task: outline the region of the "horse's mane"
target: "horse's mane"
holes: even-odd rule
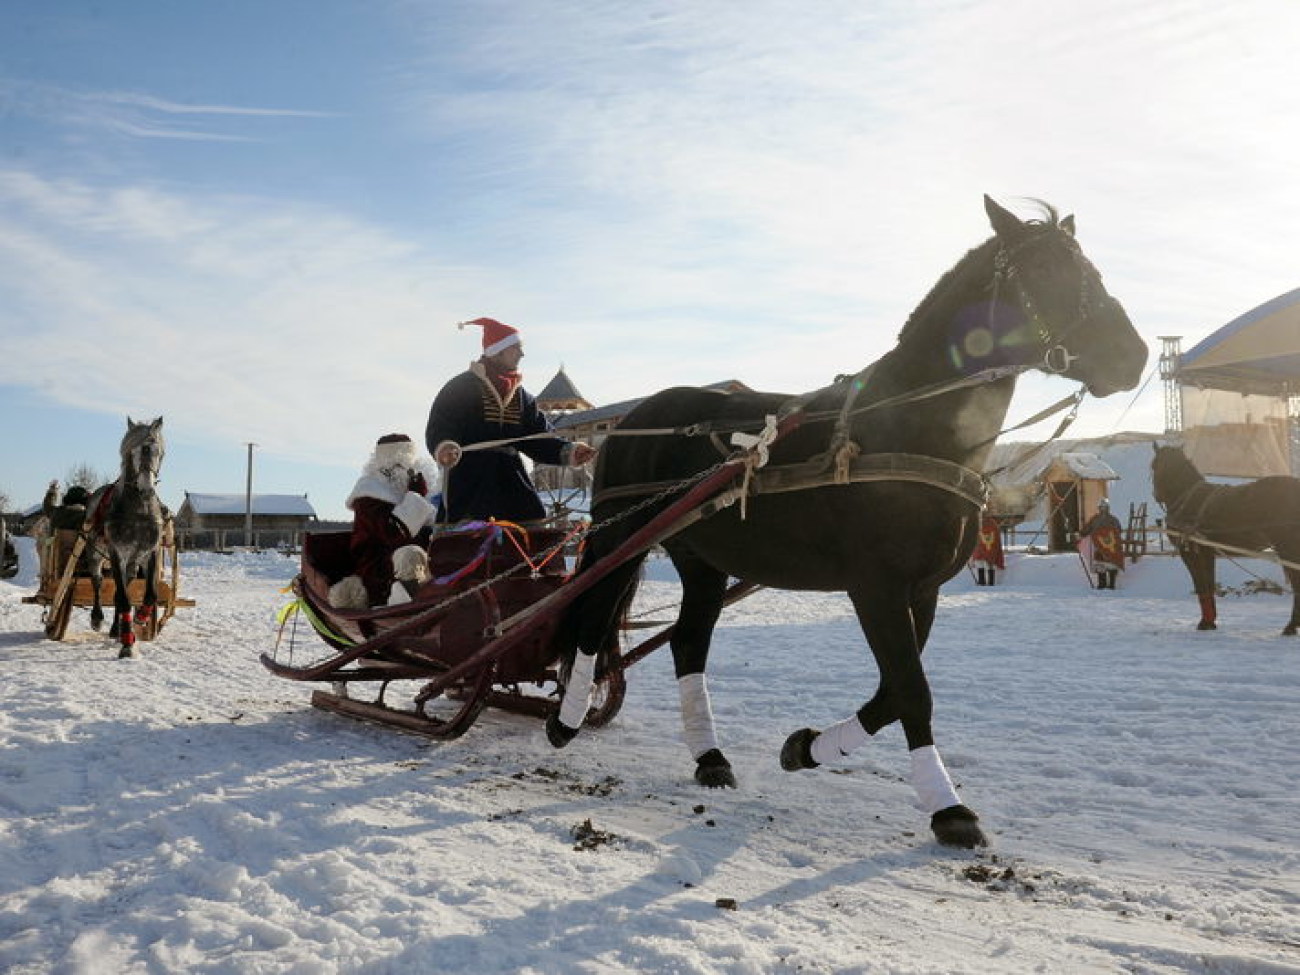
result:
[[[969,251],[948,271],[943,274],[911,314],[898,334],[899,343],[918,327],[918,323],[926,319],[934,305],[938,304],[952,290],[971,287],[969,279],[985,272],[986,263],[982,258],[996,249],[1000,242],[995,236]],[[1046,228],[1055,228],[1060,226],[1060,212],[1048,202],[1031,198],[1032,203],[1040,210],[1040,216],[1025,221],[1026,226],[1036,226]]]

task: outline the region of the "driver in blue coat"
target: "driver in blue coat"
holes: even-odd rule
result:
[[[523,387],[518,365],[524,353],[518,329],[491,318],[480,318],[459,324],[482,328],[482,356],[465,371],[447,382],[432,403],[426,428],[426,445],[431,455],[444,469],[438,520],[442,522],[490,519],[525,522],[543,519],[547,513],[522,461],[521,453],[541,464],[580,466],[591,460],[596,450],[584,442],[570,442],[554,434],[551,423],[538,407],[535,400]],[[472,444],[509,440],[514,442],[473,450],[462,449]]]

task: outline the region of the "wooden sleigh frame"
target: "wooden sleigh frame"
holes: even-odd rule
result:
[[[297,600],[282,619],[278,648],[260,657],[269,671],[290,680],[329,683],[331,690],[315,689],[310,702],[315,707],[437,738],[450,739],[464,734],[488,706],[544,718],[559,707],[560,672],[552,644],[565,610],[584,591],[669,536],[738,499],[739,492],[729,486],[747,470],[743,462],[731,462],[711,470],[612,553],[578,575],[568,575],[558,553],[565,543],[565,533],[551,528],[530,532],[525,542],[504,527],[438,534],[429,548],[433,581],[418,589],[411,603],[366,610],[341,610],[328,604],[328,585],[346,572],[347,532],[309,534],[304,538],[301,571],[292,584]],[[619,712],[625,693],[627,668],[671,640],[675,624],[668,624],[603,662],[586,722],[590,727],[605,724]],[[293,629],[301,618],[336,652],[326,659],[300,665],[292,661]],[[423,681],[411,709],[391,706],[384,698],[391,682]],[[727,606],[757,590],[757,586],[739,580],[727,592]],[[349,693],[352,686],[377,684],[374,700],[362,700]],[[438,582],[473,562],[487,550],[473,572],[451,581]],[[280,647],[290,638],[289,659],[281,659]],[[437,715],[430,708],[439,700],[444,705]]]

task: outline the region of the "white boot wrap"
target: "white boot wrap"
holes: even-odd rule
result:
[[[821,731],[811,744],[810,749],[813,760],[823,765],[831,765],[840,764],[853,750],[866,743],[870,737],[855,714],[848,718]]]
[[[685,742],[694,760],[718,746],[705,675],[700,673],[683,676],[678,681]]]
[[[579,652],[576,656],[565,691],[559,714],[560,722],[570,729],[580,728],[587,714],[593,686],[596,661],[595,654],[589,655]]]
[[[941,810],[961,803],[935,746],[931,745],[919,748],[910,752],[912,781],[924,812],[931,815]]]

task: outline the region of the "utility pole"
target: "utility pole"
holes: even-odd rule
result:
[[[252,517],[252,494],[253,472],[253,451],[256,444],[248,441],[247,447],[246,503],[245,512],[245,544],[250,550],[253,546]]]

